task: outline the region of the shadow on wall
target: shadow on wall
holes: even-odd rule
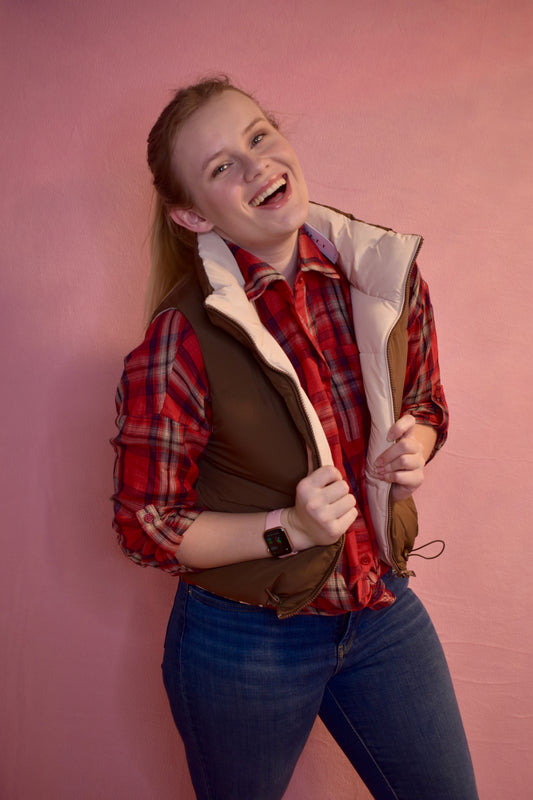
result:
[[[96,786],[83,781],[83,769],[72,764],[70,780],[80,787],[78,797],[92,800],[97,790],[99,797],[127,796],[133,800],[156,797],[160,800],[194,800],[183,749],[168,707],[160,670],[166,625],[177,584],[176,579],[156,570],[139,568],[123,556],[112,528],[112,474],[114,455],[109,440],[114,434],[114,394],[122,363],[121,357],[104,362],[80,356],[52,370],[47,402],[43,403],[45,469],[46,499],[44,511],[45,561],[49,588],[42,602],[62,611],[57,623],[69,651],[51,658],[49,668],[65,686],[63,703],[70,707],[62,712],[77,742],[57,741],[56,746],[62,750],[73,746],[86,753],[86,762],[112,762],[93,777]],[[66,731],[56,734],[59,740],[67,735]]]

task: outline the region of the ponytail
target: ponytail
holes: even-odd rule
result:
[[[196,235],[175,223],[168,214],[166,205],[158,193],[155,193],[153,218],[150,237],[150,273],[148,281],[146,303],[146,316],[149,321],[162,300],[177,283],[191,273],[193,264],[196,239]]]

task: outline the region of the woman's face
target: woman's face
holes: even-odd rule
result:
[[[288,142],[271,124],[253,100],[235,90],[229,90],[209,101],[186,121],[176,138],[173,163],[180,179],[185,184],[193,203],[192,209],[175,209],[170,213],[175,222],[199,233],[211,230],[249,251],[263,257],[270,251],[295,244],[298,229],[307,218],[308,198],[307,187],[297,156]]]

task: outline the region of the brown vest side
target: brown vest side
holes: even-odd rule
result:
[[[411,496],[404,500],[395,502],[389,499],[389,514],[387,535],[391,546],[392,566],[396,573],[404,578],[415,573],[407,569],[407,561],[418,534],[418,515],[414,500]],[[388,345],[388,354],[394,409],[394,415],[396,420],[400,417],[403,398],[404,384],[407,364],[408,344],[408,336],[407,331],[409,310],[408,283],[407,281],[405,302],[402,314],[390,335]]]
[[[307,422],[300,409],[296,392],[289,380],[265,364],[241,331],[215,312],[205,310],[203,293],[197,280],[191,278],[177,286],[163,301],[156,313],[171,308],[179,309],[189,321],[198,339],[208,378],[212,413],[212,431],[207,447],[198,462],[199,475],[196,485],[199,506],[210,510],[237,513],[264,511],[293,505],[298,482],[308,473],[307,445],[313,450]],[[289,558],[280,560],[272,557],[184,574],[182,579],[225,597],[257,605],[274,606],[280,618],[297,613],[317,596],[334,569],[344,544],[342,538],[333,546],[312,548]]]

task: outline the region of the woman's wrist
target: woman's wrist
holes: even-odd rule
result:
[[[282,509],[281,517],[281,525],[285,530],[295,550],[300,551],[308,549],[315,545],[298,523],[294,506]]]

